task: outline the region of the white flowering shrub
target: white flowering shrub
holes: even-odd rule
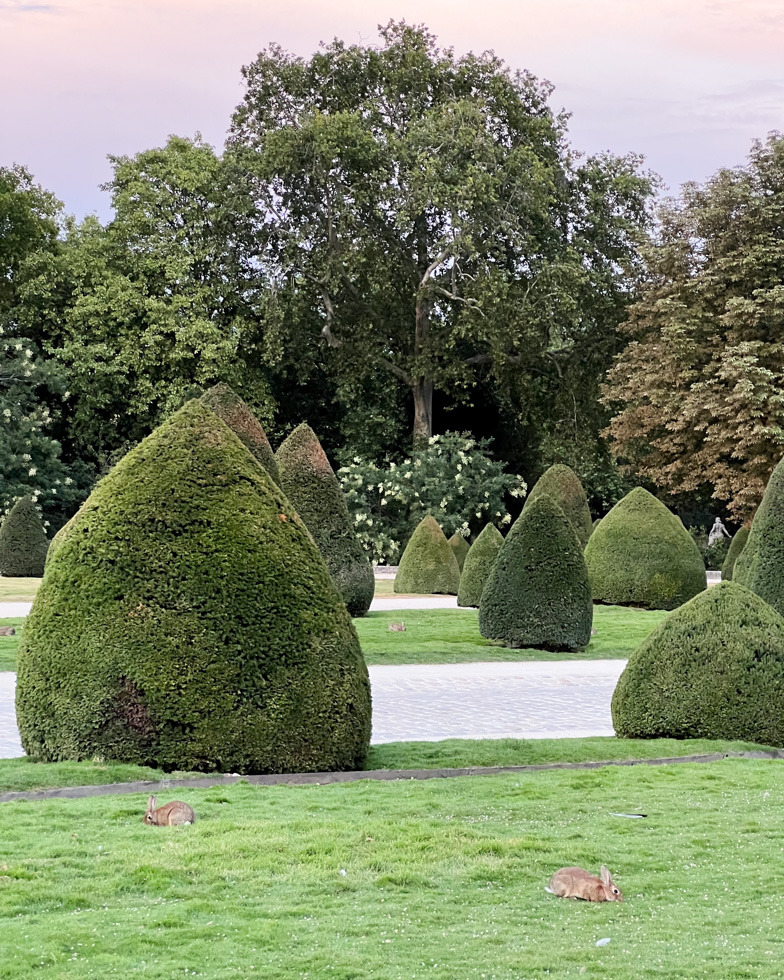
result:
[[[522,478],[505,472],[503,464],[491,459],[488,440],[476,440],[467,433],[448,432],[431,438],[428,446],[401,463],[378,464],[356,457],[350,465],[341,468],[338,473],[359,538],[375,563],[395,564],[408,538],[423,517],[430,513],[449,537],[456,531],[466,536],[490,522],[499,526],[510,523],[511,518],[505,506],[505,496],[523,497],[527,487]]]

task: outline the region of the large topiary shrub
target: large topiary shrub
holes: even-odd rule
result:
[[[573,525],[583,548],[592,534],[593,524],[585,493],[580,481],[569,465],[557,464],[550,467],[540,478],[530,492],[525,502],[524,510],[542,495],[548,495],[558,505]]]
[[[37,508],[30,497],[26,496],[18,500],[11,509],[0,527],[0,574],[9,577],[39,577],[43,575],[44,566],[49,545]]]
[[[698,547],[678,518],[646,490],[637,487],[614,506],[595,529],[589,540],[585,553],[594,600],[601,603],[638,606],[649,608],[674,609],[707,587],[705,567]]]
[[[750,589],[775,608],[780,614],[784,614],[784,459],[773,471],[758,509],[755,514],[745,546],[734,564],[733,580]]]
[[[454,553],[457,561],[459,569],[462,575],[465,559],[469,553],[471,546],[463,535],[456,531],[448,540],[448,542]]]
[[[722,579],[730,582],[733,578],[735,563],[742,553],[748,540],[749,534],[749,529],[745,527],[741,527],[733,537],[730,543],[727,555],[721,569],[722,575]]]
[[[342,489],[319,441],[312,429],[304,422],[292,432],[277,450],[276,458],[280,475],[280,486],[306,525],[322,555],[334,582],[352,616],[362,616],[368,611],[374,595],[375,583],[372,566],[354,531]]]
[[[226,384],[218,384],[203,394],[200,400],[221,418],[258,460],[276,484],[280,486],[280,475],[276,459],[263,427],[245,402]]]
[[[586,564],[581,543],[571,523],[553,499],[541,494],[518,518],[506,538],[484,588],[479,609],[479,630],[485,638],[505,641],[513,647],[532,647],[550,650],[582,650],[589,644],[592,624],[593,606]]]
[[[458,605],[478,607],[480,603],[482,592],[505,539],[494,525],[488,523],[472,545],[464,563],[460,578],[458,593]]]
[[[429,515],[423,519],[415,530],[401,558],[394,584],[395,593],[446,594],[456,595],[459,587],[460,573],[456,557],[440,527],[433,517]]]
[[[268,772],[360,768],[368,746],[371,720],[368,676],[353,625],[318,552],[290,504],[231,430],[199,401],[192,400],[136,447],[99,483],[48,566],[27,622],[18,657],[17,717],[25,752],[39,760],[87,759],[96,756],[175,769]]]
[[[618,736],[641,738],[675,737],[744,740],[779,746],[784,745],[784,620],[757,595],[734,583],[720,583],[702,593],[667,617],[632,654],[619,680],[612,701],[613,723]]]

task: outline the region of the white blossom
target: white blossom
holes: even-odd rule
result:
[[[36,467],[31,467],[28,472],[29,477],[30,476],[35,476],[37,472],[37,471]]]

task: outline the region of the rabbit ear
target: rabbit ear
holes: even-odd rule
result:
[[[151,795],[148,799],[147,807],[148,811],[155,809],[156,797]]]
[[[611,875],[608,869],[602,864],[600,872],[602,881],[606,885],[611,885],[612,883]]]

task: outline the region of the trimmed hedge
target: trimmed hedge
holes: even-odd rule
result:
[[[280,486],[302,519],[321,553],[334,582],[352,616],[366,615],[374,596],[375,580],[370,560],[356,536],[341,486],[316,435],[308,425],[303,423],[292,432],[277,450],[276,457],[280,475]]]
[[[755,592],[781,614],[784,614],[784,459],[773,471],[758,509],[754,517],[745,546],[734,564],[733,580]]]
[[[247,405],[230,387],[224,384],[218,384],[201,395],[201,402],[221,418],[224,423],[235,433],[261,464],[275,483],[280,487],[280,475],[276,459],[263,427]]]
[[[585,550],[594,601],[608,604],[640,606],[645,608],[674,609],[692,598],[707,587],[706,573],[700,550],[679,519],[645,489],[637,487],[611,509],[594,531]]]
[[[458,592],[458,606],[479,607],[483,589],[503,545],[504,539],[499,530],[493,524],[488,523],[473,543],[463,565]]]
[[[394,592],[399,593],[442,594],[456,595],[459,587],[460,573],[456,557],[440,527],[433,517],[428,515],[417,526],[402,555],[394,584]]]
[[[456,532],[447,540],[454,553],[457,561],[460,572],[462,574],[466,558],[470,550],[471,546],[463,535]]]
[[[730,543],[727,555],[721,569],[722,575],[722,579],[726,581],[731,581],[733,577],[735,563],[743,551],[748,540],[749,534],[749,529],[745,527],[741,527],[733,537]]]
[[[28,495],[17,500],[0,526],[0,574],[7,577],[42,577],[49,543],[38,512],[32,500]]]
[[[248,773],[361,768],[369,744],[371,717],[368,674],[351,620],[306,529],[285,498],[231,430],[198,400],[192,400],[123,458],[96,487],[47,568],[25,628],[18,656],[17,717],[25,752],[43,762],[101,757],[171,770],[213,770]]]
[[[479,631],[485,638],[506,641],[510,646],[572,651],[584,649],[589,644],[593,614],[593,604],[582,546],[573,525],[553,499],[541,494],[518,518],[506,538],[484,588],[479,609]]]
[[[618,682],[612,701],[613,723],[618,736],[638,738],[700,738],[741,740],[779,746],[784,745],[784,619],[758,596],[734,582],[724,582],[710,588],[668,616],[632,654]]]
[[[573,525],[584,549],[593,530],[593,524],[585,493],[580,480],[569,466],[562,464],[557,464],[550,467],[540,478],[527,496],[523,511],[542,495],[547,495],[557,504]]]

